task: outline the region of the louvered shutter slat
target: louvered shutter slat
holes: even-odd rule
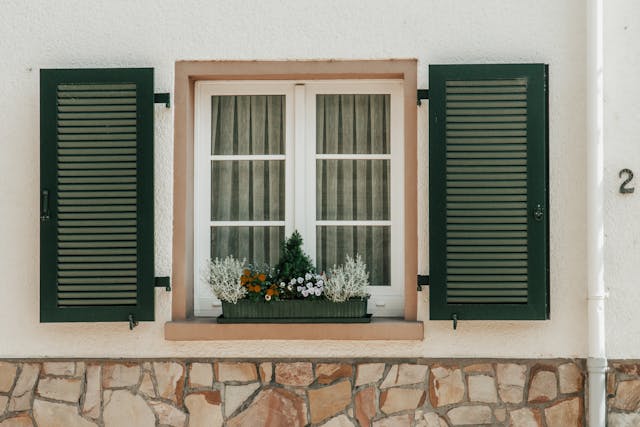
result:
[[[125,321],[130,313],[138,320],[153,320],[153,196],[152,192],[153,94],[153,73],[151,69],[121,69],[117,70],[42,70],[42,122],[43,187],[52,189],[51,220],[43,224],[42,313],[42,321]]]
[[[454,314],[460,319],[546,318],[546,263],[539,258],[546,260],[546,219],[539,225],[532,220],[532,207],[539,203],[546,206],[546,140],[545,67],[541,65],[430,66],[430,151],[431,309],[431,319],[450,319]]]

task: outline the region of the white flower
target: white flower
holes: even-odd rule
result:
[[[301,286],[297,286],[297,288],[296,288],[298,292],[302,292],[304,289],[305,288]]]
[[[306,273],[305,276],[305,280],[309,281],[313,277],[311,273]]]
[[[270,301],[271,299],[271,295],[265,295],[265,299],[266,301]]]
[[[296,280],[294,277],[292,280],[291,278],[290,284],[294,285],[295,283],[296,285]]]
[[[301,277],[298,277],[297,282],[297,283],[302,284],[304,281],[305,280]]]
[[[280,285],[281,288],[284,288],[286,286],[285,282],[281,282]]]
[[[324,282],[322,279],[318,279],[316,283],[319,286],[323,286]]]
[[[319,288],[315,290],[316,297],[317,296],[321,296],[322,292],[322,289],[319,289]]]
[[[289,284],[287,287],[288,290],[291,291],[293,290],[293,285]]]
[[[306,282],[306,286],[308,289],[312,289],[314,286],[314,284],[310,282],[308,282],[307,284]]]
[[[301,291],[301,292],[304,297],[308,297],[309,296],[309,292],[305,289]]]

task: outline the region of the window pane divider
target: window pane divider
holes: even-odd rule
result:
[[[209,160],[216,161],[232,161],[255,160],[285,160],[286,156],[283,154],[282,155],[278,154],[279,155],[211,155]]]
[[[236,226],[240,227],[245,226],[285,226],[285,221],[211,221],[209,226],[216,226],[220,227],[227,226],[227,227]]]
[[[354,153],[350,154],[316,154],[316,159],[321,160],[384,160],[391,159],[391,154],[359,154]]]
[[[316,226],[391,226],[392,222],[389,220],[317,220],[315,222]]]

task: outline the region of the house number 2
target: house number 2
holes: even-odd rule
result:
[[[633,172],[629,169],[624,169],[620,170],[619,174],[619,178],[622,178],[624,174],[625,176],[626,174],[626,179],[622,182],[619,188],[619,192],[622,194],[626,194],[633,193],[635,189],[634,187],[627,187],[627,186],[632,180],[634,176]]]

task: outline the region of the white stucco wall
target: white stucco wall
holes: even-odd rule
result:
[[[638,80],[640,73],[640,2],[629,0],[605,4],[605,70],[604,74],[605,100],[605,211],[605,285],[609,294],[606,306],[606,329],[608,358],[640,358],[640,256],[640,173],[640,86]],[[619,194],[619,187],[623,180],[617,176],[622,168],[630,168],[636,175],[628,187],[635,187],[635,193],[625,195]]]
[[[585,6],[583,0],[489,0],[343,1],[153,1],[38,1],[4,0],[0,6],[0,224],[0,357],[150,357],[171,356],[208,357],[475,357],[585,357],[586,351],[584,88],[585,82]],[[172,92],[174,63],[178,60],[271,59],[332,59],[419,58],[419,87],[426,88],[428,63],[544,62],[550,65],[551,320],[538,322],[462,322],[454,333],[450,322],[425,322],[425,340],[418,342],[168,342],[163,337],[164,322],[170,319],[170,294],[156,290],[156,322],[142,324],[130,333],[126,324],[39,324],[39,68],[155,66],[156,92]],[[156,107],[156,275],[171,275],[173,110]],[[615,239],[621,249],[636,249],[639,226],[633,224],[633,210],[640,201],[640,193],[633,198],[608,197],[608,243]],[[420,273],[427,273],[427,103],[419,108],[419,223]],[[619,268],[610,284],[632,289],[636,281],[637,254],[630,258],[608,255],[608,271]],[[618,159],[633,167],[632,129],[640,109],[635,106],[635,115],[623,118],[630,130],[615,136],[628,149],[608,156],[608,177],[617,172]],[[618,86],[619,94],[633,104],[632,71],[625,69],[622,76],[628,84]],[[633,349],[623,336],[615,347],[619,354],[640,354],[640,348]],[[427,319],[426,291],[420,296],[419,317]],[[627,305],[628,295],[618,295],[608,306]],[[617,53],[629,64],[639,58],[630,59],[621,48]],[[630,19],[634,11],[620,12],[619,20]],[[635,28],[621,36],[630,42]],[[618,211],[628,216],[621,222]]]

